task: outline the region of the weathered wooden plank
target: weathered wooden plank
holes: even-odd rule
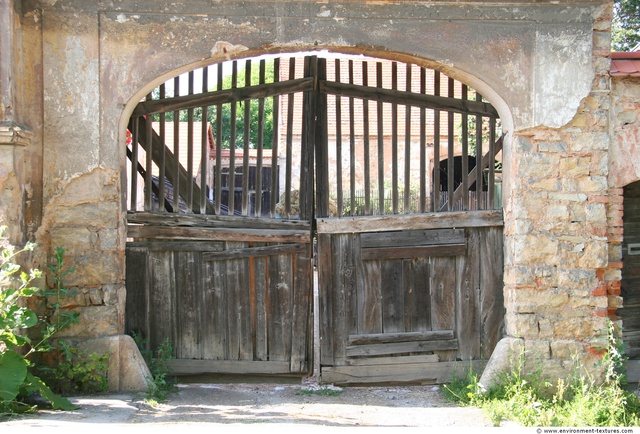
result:
[[[371,366],[376,365],[393,365],[400,369],[402,365],[418,363],[436,363],[440,360],[436,354],[429,354],[425,355],[405,356],[376,357],[366,358],[350,358],[345,361],[345,366],[356,366],[367,365]]]
[[[380,261],[362,261],[361,254],[359,259],[356,264],[358,275],[357,299],[358,307],[357,320],[358,318],[358,326],[357,328],[359,333],[380,333],[383,331],[382,322],[382,303],[381,280],[381,270]]]
[[[423,332],[431,330],[431,306],[430,283],[430,264],[428,258],[418,258],[413,260],[413,274],[414,290],[412,303],[415,307],[416,315],[411,325],[410,330]]]
[[[462,360],[466,360],[480,358],[481,352],[480,344],[481,340],[481,328],[479,298],[480,256],[478,252],[480,240],[476,229],[468,229],[468,240],[466,254],[458,258],[456,262],[456,285],[455,289],[456,325],[457,336],[460,343],[457,357]],[[489,258],[483,263],[487,267]]]
[[[466,244],[447,244],[443,245],[423,246],[401,247],[373,248],[362,249],[362,260],[381,259],[400,259],[409,258],[430,257],[453,256],[463,255],[466,250]]]
[[[391,111],[392,116],[391,123],[392,132],[391,133],[391,158],[392,156],[391,166],[392,174],[391,178],[392,202],[392,214],[398,214],[398,106],[396,102],[392,102]],[[397,83],[398,79],[397,66],[397,62],[392,62],[391,86],[393,91],[397,91]]]
[[[279,244],[277,245],[273,245],[254,247],[250,247],[242,249],[231,249],[223,251],[213,252],[208,252],[203,254],[203,260],[208,261],[228,259],[257,258],[258,257],[270,256],[295,253],[307,250],[308,244]]]
[[[292,373],[299,373],[308,372],[312,365],[309,363],[311,358],[308,348],[309,340],[313,341],[313,336],[312,293],[313,286],[312,279],[312,271],[313,267],[311,255],[310,246],[308,246],[307,251],[302,252],[294,256],[293,267],[294,278],[293,283],[293,299],[291,329],[291,356],[290,368]]]
[[[371,211],[371,170],[370,163],[371,159],[370,152],[369,112],[369,100],[362,100],[363,130],[364,164],[364,178],[365,200],[365,215],[370,215]],[[368,63],[364,60],[362,63],[362,78],[364,86],[368,86]]]
[[[335,272],[333,278],[332,301],[333,321],[331,329],[333,341],[333,351],[334,359],[341,359],[345,357],[345,345],[348,335],[352,333],[352,327],[357,328],[356,317],[355,319],[357,306],[351,302],[357,298],[355,284],[356,286],[355,265],[352,247],[352,236],[346,235],[334,235],[332,242],[332,260]]]
[[[227,358],[227,330],[228,312],[226,282],[226,265],[225,261],[219,261],[215,262],[207,262],[203,263],[204,270],[203,275],[203,298],[202,331],[203,358],[211,360],[223,360]]]
[[[502,210],[489,210],[485,211],[436,213],[408,215],[386,216],[344,217],[339,219],[333,218],[317,218],[317,228],[319,233],[351,233],[405,230],[434,229],[503,226],[503,219]]]
[[[450,382],[454,374],[461,376],[471,368],[475,372],[482,372],[486,366],[487,360],[479,360],[470,362],[448,362],[393,365],[349,366],[331,367],[323,367],[321,374],[321,382],[339,385],[376,384],[421,384],[430,383],[441,384]]]
[[[201,360],[176,359],[167,361],[173,375],[215,374],[261,374],[268,375],[289,374],[289,363],[282,361],[254,361],[232,360]]]
[[[291,338],[293,290],[293,277],[292,260],[291,256],[285,255],[274,257],[270,257],[268,264],[269,285],[268,294],[268,307],[269,311],[268,336],[269,360],[276,361],[286,361],[290,364],[291,348]]]
[[[309,90],[313,88],[313,78],[308,78],[292,79],[276,83],[272,83],[232,89],[220,90],[197,94],[168,98],[161,100],[145,101],[138,104],[134,110],[133,115],[138,116],[166,112],[178,109],[182,110],[192,108],[245,101],[253,99],[266,98],[286,94],[291,94]]]
[[[404,292],[403,260],[385,260],[381,262],[381,281],[382,303],[382,317],[383,331],[387,333],[404,332]],[[363,252],[363,259],[365,256],[365,252]]]
[[[436,229],[432,230],[413,230],[365,233],[361,234],[362,244],[362,248],[398,247],[432,245],[453,244],[464,244],[466,239],[464,229]]]
[[[146,304],[148,308],[149,340],[150,348],[155,350],[167,339],[174,344],[177,354],[179,347],[179,338],[177,334],[179,323],[177,290],[176,281],[179,277],[175,265],[175,255],[171,252],[152,252],[149,261],[150,266],[148,275],[149,283]]]
[[[239,360],[253,360],[254,338],[252,323],[253,319],[253,303],[251,293],[250,259],[245,258],[228,261],[228,265],[227,272],[230,272],[229,266],[233,266],[232,271],[237,273],[237,286],[239,307],[237,317],[239,334]],[[235,246],[229,245],[230,250],[239,250],[242,248],[238,243]]]
[[[333,279],[334,273],[332,256],[331,235],[325,234],[319,234],[317,239],[318,247],[318,300],[320,351],[320,364],[325,365],[334,365],[333,343],[335,338],[331,333],[333,321],[333,306],[334,292]]]
[[[310,243],[310,232],[294,230],[278,230],[274,229],[266,230],[253,229],[207,228],[162,227],[129,225],[127,235],[132,238],[187,240],[235,241],[277,242]]]
[[[456,258],[444,257],[430,258],[431,264],[430,280],[431,292],[431,308],[432,330],[451,330],[455,328],[455,284],[456,276],[454,271],[456,266]],[[437,353],[443,361],[455,360],[455,351],[445,351]]]
[[[501,337],[501,333],[505,312],[503,286],[503,231],[499,228],[486,228],[484,229],[475,229],[483,235],[479,242],[480,264],[480,296],[481,342],[481,357],[489,357]]]
[[[346,346],[346,357],[353,357],[372,356],[385,355],[407,353],[415,353],[435,351],[458,350],[458,339],[449,339],[447,340],[439,340],[417,341],[360,345]]]
[[[165,213],[131,212],[127,212],[127,222],[130,224],[139,224],[174,227],[227,228],[272,229],[309,230],[311,224],[306,221],[296,220],[256,218],[236,216],[224,216],[189,214],[169,214]]]
[[[227,315],[227,356],[228,360],[242,360],[240,345],[242,329],[242,322],[241,289],[240,274],[239,269],[242,265],[240,260],[229,260],[225,262],[225,268],[224,285],[226,294],[228,314]],[[231,249],[244,247],[244,243],[230,242],[225,245]]]
[[[125,330],[127,334],[135,333],[148,341],[149,335],[147,295],[149,290],[149,255],[147,250],[143,248],[135,248],[127,247],[126,252],[126,299]]]
[[[254,327],[255,339],[255,352],[254,356],[256,360],[268,360],[268,309],[268,275],[267,271],[269,258],[266,257],[253,258],[253,291],[255,299]]]
[[[410,342],[415,341],[446,340],[454,339],[454,330],[437,330],[439,331],[425,332],[411,332],[389,333],[378,333],[366,334],[350,335],[348,341],[348,345],[360,345],[384,343]]]
[[[183,241],[145,241],[127,242],[127,248],[145,248],[151,251],[189,251],[212,252],[222,251],[223,247],[222,242],[200,241]]]
[[[359,85],[353,85],[346,83],[339,83],[331,81],[323,81],[319,83],[320,92],[350,97],[366,99],[382,103],[393,103],[411,106],[462,113],[492,117],[499,117],[498,112],[491,104],[479,101],[465,101],[455,98],[432,95],[413,93],[400,90],[377,88],[366,87]]]
[[[315,210],[311,211],[314,206],[313,192],[314,188],[313,180],[309,179],[305,186],[301,185],[300,197],[301,207],[301,216],[309,216],[316,215],[326,217],[330,216],[329,205],[329,171],[327,109],[327,95],[316,93],[310,96],[310,103],[316,103],[311,115],[315,117],[314,125],[312,129],[314,135],[315,155],[309,154],[303,150],[302,157],[304,162],[308,159],[304,164],[310,166],[307,176],[312,178],[315,169]],[[326,79],[326,59],[317,58],[316,64],[318,79],[322,80]],[[302,212],[302,203],[305,203],[308,211]],[[301,182],[308,178],[301,175]],[[313,73],[313,68],[309,71]]]
[[[175,262],[175,287],[176,293],[175,304],[177,311],[177,329],[176,358],[202,358],[201,333],[201,320],[200,316],[202,303],[201,293],[202,287],[202,262],[199,252],[175,252],[174,256]],[[158,318],[157,327],[168,319],[163,315]],[[158,307],[165,303],[158,301]],[[160,284],[157,278],[155,284]]]

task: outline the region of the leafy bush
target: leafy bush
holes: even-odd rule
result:
[[[608,333],[608,349],[601,362],[605,373],[605,381],[599,383],[577,368],[574,373],[567,381],[559,379],[554,391],[549,394],[551,384],[543,379],[540,370],[530,373],[524,373],[524,358],[522,353],[512,372],[502,374],[497,385],[489,390],[484,391],[478,382],[478,376],[470,370],[465,378],[456,378],[444,388],[445,397],[464,405],[471,405],[484,409],[497,427],[504,420],[513,420],[525,426],[637,426],[640,422],[640,401],[637,396],[624,388],[625,382],[623,367],[624,359],[614,325],[610,321]]]
[[[70,410],[75,408],[68,400],[55,394],[51,390],[41,379],[30,372],[31,367],[30,356],[38,351],[49,351],[51,338],[67,324],[67,319],[61,320],[60,324],[45,324],[41,334],[37,339],[32,339],[26,332],[37,327],[40,321],[35,312],[24,305],[28,299],[40,293],[40,289],[32,285],[33,281],[41,277],[41,271],[33,269],[27,274],[16,262],[17,256],[24,252],[34,250],[35,244],[27,243],[25,247],[19,250],[10,245],[6,236],[7,226],[0,226],[0,247],[1,251],[0,268],[0,413],[32,410],[32,407],[19,401],[17,396],[27,396],[37,392],[56,409]]]
[[[165,401],[169,394],[175,391],[176,389],[171,373],[168,361],[174,358],[174,351],[172,342],[166,338],[159,346],[154,357],[153,351],[147,349],[147,341],[134,332],[132,336],[148,366],[152,376],[149,380],[149,388],[147,391],[147,399],[151,402],[161,402]]]

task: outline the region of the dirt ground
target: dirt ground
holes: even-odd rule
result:
[[[80,406],[79,410],[68,412],[42,410],[32,415],[15,417],[0,423],[0,430],[19,425],[21,431],[44,428],[67,432],[81,430],[86,433],[92,425],[99,425],[101,430],[108,427],[123,431],[149,429],[173,429],[181,427],[202,430],[215,427],[217,432],[260,427],[264,430],[282,432],[333,428],[340,429],[359,427],[385,428],[385,433],[389,428],[434,427],[467,428],[476,427],[490,427],[491,423],[479,409],[457,406],[445,400],[439,386],[407,386],[335,388],[331,386],[318,386],[314,383],[282,384],[261,383],[201,384],[178,384],[178,391],[170,396],[166,402],[153,406],[146,403],[143,395],[125,394],[72,398],[72,402]]]

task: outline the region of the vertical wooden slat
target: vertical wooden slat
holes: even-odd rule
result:
[[[429,258],[416,258],[413,263],[413,298],[412,302],[415,307],[415,319],[412,324],[413,331],[427,331],[431,330],[431,314],[430,277],[430,267]]]
[[[468,115],[463,112],[462,117],[461,139],[462,149],[462,174],[462,210],[465,211],[469,210],[469,172],[468,155],[469,157],[468,148]],[[462,90],[461,97],[464,101],[468,99],[468,85],[462,84]],[[476,159],[476,165],[480,161]]]
[[[268,361],[268,335],[267,331],[268,319],[268,300],[267,293],[269,285],[268,263],[269,257],[253,258],[254,263],[253,267],[254,273],[255,315],[255,360]]]
[[[148,341],[149,336],[148,331],[148,307],[146,302],[150,284],[149,253],[147,248],[136,248],[126,247],[126,302],[125,333],[131,335],[134,333]]]
[[[403,260],[383,260],[381,264],[381,273],[382,311],[383,318],[382,320],[384,333],[404,332],[404,295]]]
[[[285,207],[286,217],[289,217],[291,213],[292,175],[293,143],[293,129],[294,107],[295,99],[293,93],[289,93],[288,103],[286,128],[286,150],[285,173]],[[291,57],[289,64],[289,80],[293,80],[295,77],[295,58]]]
[[[378,213],[383,216],[385,207],[384,170],[384,138],[383,103],[378,100],[377,109],[378,146],[378,194],[379,202]],[[382,73],[382,63],[378,61],[376,65],[377,81],[377,88],[383,88]]]
[[[175,276],[177,320],[178,339],[176,345],[178,358],[189,359],[202,359],[201,332],[201,289],[203,285],[201,271],[202,260],[200,252],[174,252],[175,264]],[[159,323],[167,321],[164,317],[158,319]]]
[[[293,280],[292,269],[292,261],[291,256],[285,255],[278,255],[269,259],[269,272],[268,306],[269,312],[268,335],[269,360],[274,361],[289,361],[291,337],[291,307]]]
[[[398,214],[398,191],[399,189],[398,180],[398,106],[395,102],[392,105],[392,181],[392,214]],[[397,62],[392,62],[392,90],[397,90],[398,76],[398,69]]]
[[[383,333],[382,315],[383,303],[381,290],[382,286],[381,260],[368,260],[359,262],[362,268],[359,274],[362,283],[358,283],[358,304],[359,308],[358,315],[358,333]]]
[[[483,209],[481,202],[481,198],[483,190],[483,170],[480,170],[482,166],[481,163],[483,155],[483,151],[482,124],[483,123],[482,116],[477,115],[476,118],[476,158],[477,162],[476,179],[477,209]],[[482,101],[482,96],[476,92],[476,101]]]
[[[427,144],[426,139],[426,108],[420,108],[420,200],[419,210],[422,214],[426,212],[427,186],[427,181],[428,174],[426,154],[426,148]],[[426,68],[422,67],[420,69],[420,94],[426,94]]]
[[[236,318],[238,322],[239,340],[239,360],[253,361],[253,339],[252,326],[253,304],[251,299],[250,270],[251,257],[242,259],[234,260],[229,262],[233,263],[233,269],[237,276],[238,285],[236,289],[238,293],[239,308]],[[236,248],[246,248],[249,246],[245,243],[239,243]]]
[[[433,151],[434,155],[433,160],[433,178],[432,182],[433,190],[431,211],[440,211],[440,183],[441,185],[440,176],[440,114],[439,110],[434,110],[434,144]],[[440,96],[440,71],[434,71],[434,96]]]
[[[340,234],[342,235],[333,235],[332,246],[332,261],[335,273],[332,279],[333,285],[331,297],[332,303],[333,320],[332,327],[330,332],[333,340],[333,353],[334,361],[339,362],[344,360],[346,356],[346,344],[350,330],[351,321],[355,321],[355,316],[352,311],[358,306],[351,306],[351,301],[356,280],[355,275],[355,265],[353,261],[353,250],[351,242],[353,237]]]
[[[307,354],[308,342],[312,335],[309,325],[308,318],[313,315],[311,310],[312,302],[312,269],[311,246],[308,244],[306,252],[298,254],[293,257],[293,276],[294,274],[293,287],[291,333],[291,354],[290,369],[291,373],[304,372],[308,369],[308,364],[309,358]]]
[[[215,189],[214,197],[215,203],[215,211],[216,215],[221,215],[222,195],[222,168],[221,164],[222,160],[222,145],[223,141],[222,132],[222,104],[218,104],[216,107],[216,135],[215,139],[216,143],[215,180],[214,179]],[[221,61],[217,66],[217,85],[216,90],[220,91],[223,87],[223,64]]]
[[[149,212],[152,208],[152,168],[153,143],[152,126],[152,116],[148,114],[148,121],[146,124],[146,143],[145,150],[146,148],[145,158],[146,156],[145,167],[144,204],[144,209]],[[151,101],[151,94],[149,94],[146,99]]]
[[[462,360],[476,359],[480,357],[480,326],[479,297],[479,281],[481,264],[479,254],[479,244],[478,231],[474,228],[466,229],[467,242],[466,255],[458,257],[456,264],[456,328],[458,343],[458,358]]]
[[[490,209],[498,208],[495,203],[495,154],[496,128],[496,118],[490,118],[489,123],[490,134],[489,141],[489,150],[488,183],[487,187],[488,191],[487,198],[487,208]]]
[[[236,123],[237,105],[236,101],[231,103],[230,136],[229,174],[229,178],[228,209],[228,215],[235,215],[235,159],[236,137]],[[232,61],[232,89],[237,89],[237,84],[238,74],[237,61]]]
[[[130,190],[130,210],[137,211],[137,206],[138,175],[137,168],[138,164],[139,134],[139,117],[133,117],[133,126],[131,146],[131,155]]]
[[[159,136],[161,145],[159,151],[160,155],[159,168],[158,191],[158,202],[159,210],[165,210],[165,195],[166,161],[165,163],[166,155],[166,112],[159,113]],[[166,90],[164,82],[159,89],[159,98],[163,100],[166,96]]]
[[[149,328],[148,335],[149,343],[152,349],[156,349],[167,339],[175,345],[175,351],[181,353],[181,348],[177,333],[179,327],[180,311],[176,310],[178,290],[177,282],[179,270],[176,266],[174,253],[170,251],[151,251],[149,257],[149,266],[148,273],[149,283],[146,303],[148,307],[147,315]]]
[[[173,206],[174,212],[179,212],[180,188],[180,111],[176,109],[173,113],[174,124],[173,135],[173,152],[176,163],[174,166],[172,193],[173,197]],[[174,79],[174,97],[179,96],[180,85],[181,77],[177,75]]]
[[[207,210],[207,193],[209,190],[208,182],[209,164],[208,127],[208,106],[203,106],[201,119],[202,123],[201,136],[200,174],[200,209],[202,214],[206,214]],[[202,68],[203,73],[202,86],[202,92],[205,93],[208,91],[208,67],[206,66]]]
[[[203,345],[203,358],[213,360],[223,360],[227,359],[227,315],[228,315],[226,279],[226,268],[225,261],[211,261],[204,263],[204,268],[203,281],[204,285],[203,292],[203,304],[204,308],[203,315],[202,337]]]
[[[332,326],[334,321],[333,308],[334,293],[333,276],[335,275],[332,251],[332,235],[323,233],[317,235],[318,261],[318,308],[319,316],[318,321],[319,325],[320,355],[320,359],[319,363],[322,365],[334,365],[334,354],[333,350],[335,337],[332,333]]]
[[[456,257],[430,257],[431,264],[430,275],[431,301],[431,312],[432,330],[453,330],[455,327],[455,286],[456,274],[450,271],[455,270],[456,264]],[[455,360],[456,351],[437,351],[441,361]]]
[[[371,211],[371,200],[370,157],[369,116],[369,100],[365,99],[362,99],[363,121],[363,131],[364,161],[364,178],[365,200],[365,206],[364,215],[370,215]],[[364,61],[362,63],[362,70],[363,86],[368,86],[368,62]]]
[[[453,195],[455,189],[454,185],[455,175],[455,168],[454,161],[455,163],[454,146],[454,113],[451,111],[448,112],[448,131],[447,136],[448,142],[447,177],[447,210],[452,212],[454,208]],[[448,83],[448,92],[450,99],[455,96],[454,82],[453,78],[449,78]]]
[[[242,186],[242,215],[247,217],[249,210],[249,163],[250,141],[250,137],[251,121],[250,116],[251,100],[244,100],[244,114],[243,153]],[[251,86],[251,70],[252,64],[251,59],[247,59],[245,63],[245,87]]]
[[[195,198],[193,196],[194,163],[194,132],[193,128],[194,116],[194,109],[187,109],[187,119],[188,123],[187,130],[188,141],[187,160],[187,171],[188,175],[187,188],[187,196],[186,200],[190,211],[193,211]],[[194,71],[190,71],[188,77],[188,91],[189,95],[194,95]]]
[[[411,116],[412,106],[405,106],[405,135],[404,176],[404,213],[406,214],[410,213],[411,193],[411,170],[410,172],[411,164]],[[412,74],[411,64],[406,64],[406,91],[409,93],[412,89]]]
[[[275,216],[275,208],[279,199],[278,180],[279,176],[278,169],[279,141],[279,123],[280,101],[280,95],[273,96],[272,105],[272,123],[273,127],[272,144],[271,176],[270,195],[270,215],[273,219]],[[279,82],[280,72],[280,58],[274,58],[274,71],[273,82],[275,83]]]
[[[335,123],[336,132],[335,136],[336,144],[336,181],[337,199],[338,217],[342,217],[343,206],[342,169],[342,123],[341,96],[336,94],[335,105],[336,118]],[[335,81],[339,83],[341,82],[341,66],[340,59],[335,59]],[[351,111],[349,114],[350,118],[354,115]]]
[[[491,354],[501,336],[500,332],[503,322],[505,310],[504,306],[503,283],[503,227],[491,227],[484,229],[474,229],[482,234],[479,245],[480,266],[480,313],[481,321],[480,334],[482,338],[481,345],[481,354],[482,358],[488,358]]]
[[[416,300],[416,283],[413,268],[413,259],[402,259],[402,276],[403,282],[402,286],[403,312],[402,312],[404,323],[402,330],[405,332],[409,332],[414,331],[414,326],[418,319],[420,314]]]
[[[255,198],[255,216],[260,217],[262,214],[262,195],[263,155],[264,141],[265,109],[265,102],[263,98],[258,99],[258,126],[257,149],[256,175]],[[265,84],[266,64],[265,59],[261,59],[259,68],[259,84]]]
[[[355,110],[354,97],[349,97],[350,127],[350,149],[349,153],[350,163],[350,215],[355,215],[356,207],[356,165],[356,161],[355,126]],[[353,60],[350,59],[348,64],[349,72],[349,83],[354,85],[354,69]]]

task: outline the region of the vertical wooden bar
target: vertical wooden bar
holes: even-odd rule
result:
[[[411,180],[411,173],[410,169],[411,165],[411,115],[412,107],[407,105],[405,108],[405,132],[404,179],[404,213],[407,214],[411,212],[410,208],[411,200],[411,188],[410,184]],[[406,65],[406,89],[407,93],[411,93],[412,79],[412,65],[408,63]]]
[[[288,98],[287,121],[286,155],[285,170],[285,211],[287,215],[286,217],[289,217],[291,213],[292,176],[293,126],[294,105],[295,101],[294,94],[290,93]],[[295,77],[295,63],[296,59],[292,56],[289,63],[289,80],[293,80]]]
[[[227,213],[230,215],[235,215],[235,159],[236,137],[236,125],[237,103],[232,101],[231,106],[230,132],[229,167],[229,181],[228,186],[229,190],[228,197],[228,209]],[[232,61],[232,89],[237,89],[237,84],[238,74],[237,61]]]
[[[478,359],[480,357],[481,333],[477,333],[481,328],[481,321],[479,305],[480,268],[486,266],[491,262],[481,263],[479,252],[480,248],[477,228],[465,229],[467,239],[466,254],[457,257],[455,274],[456,274],[455,294],[456,300],[456,324],[455,328],[459,344],[458,351],[458,358],[462,360]]]
[[[173,113],[174,122],[173,137],[173,152],[176,163],[174,166],[172,193],[173,197],[173,208],[174,212],[179,212],[180,188],[180,115],[180,111],[176,109]],[[179,96],[180,83],[181,79],[180,76],[174,77],[174,97]]]
[[[263,161],[264,135],[264,127],[265,121],[264,117],[265,109],[265,103],[263,98],[258,99],[258,126],[257,149],[255,199],[255,216],[259,218],[262,214],[262,183]],[[259,68],[259,84],[265,84],[266,64],[265,59],[261,59]]]
[[[279,144],[279,123],[280,101],[280,95],[273,96],[272,107],[272,123],[273,127],[272,144],[271,176],[270,197],[270,214],[271,218],[275,218],[275,208],[279,198],[278,180],[279,176],[278,164]],[[275,83],[279,82],[280,74],[280,58],[274,58],[274,71],[273,82]]]
[[[137,211],[137,193],[138,173],[137,169],[138,163],[139,135],[139,118],[135,117],[133,121],[133,126],[131,146],[131,160],[130,183],[131,181],[130,189],[130,210]]]
[[[455,177],[455,170],[454,139],[454,113],[451,111],[448,112],[448,131],[447,135],[448,143],[447,176],[447,211],[453,211],[455,205],[453,201],[454,197],[455,183],[454,185]],[[454,80],[453,78],[449,78],[448,83],[448,94],[450,98],[455,98]]]
[[[215,181],[214,179],[215,189],[214,199],[215,201],[215,211],[216,215],[221,215],[222,195],[222,168],[221,164],[222,160],[222,145],[223,141],[222,132],[222,104],[218,104],[216,107],[216,136],[215,138],[216,142]],[[217,85],[216,90],[220,91],[223,87],[223,63],[221,62],[217,64]]]
[[[342,123],[341,96],[336,94],[335,110],[336,112],[336,160],[336,181],[337,199],[338,217],[342,217],[343,207],[342,169]],[[341,82],[341,68],[340,59],[335,59],[335,81],[339,83]],[[350,118],[352,117],[353,113],[349,113]]]
[[[242,186],[242,216],[248,216],[249,198],[249,163],[250,141],[250,133],[251,121],[250,116],[251,100],[244,100],[244,112],[243,153]],[[251,59],[247,59],[245,63],[245,87],[251,87]]]
[[[377,109],[378,146],[378,194],[379,200],[378,213],[383,216],[385,212],[385,201],[384,178],[384,144],[383,111],[383,103],[378,100]],[[383,88],[382,75],[382,63],[378,61],[376,65],[377,81],[377,88]]]
[[[356,161],[355,126],[355,109],[354,98],[350,96],[349,101],[350,123],[350,153],[349,151],[350,159],[350,215],[355,215],[356,213],[356,171]],[[353,60],[350,59],[348,64],[349,70],[349,83],[354,85],[354,69]]]
[[[145,155],[146,159],[145,164],[145,176],[144,199],[144,207],[145,211],[150,211],[152,208],[152,185],[153,181],[152,176],[152,166],[153,162],[152,158],[153,148],[153,132],[152,125],[153,115],[147,115],[146,130],[146,151]],[[151,101],[151,94],[149,94],[146,99]]]
[[[488,144],[489,148],[488,183],[487,187],[488,191],[487,198],[487,209],[493,209],[497,208],[494,202],[495,200],[495,152],[496,130],[496,119],[492,117],[489,119],[490,135]]]
[[[434,141],[433,154],[434,152],[433,161],[433,178],[432,182],[433,188],[431,211],[439,211],[440,209],[440,162],[440,114],[439,110],[434,110]],[[434,96],[440,96],[440,71],[434,71]]]
[[[482,125],[483,123],[482,116],[476,116],[476,156],[477,164],[476,177],[476,181],[477,209],[479,210],[484,208],[482,205],[481,201],[483,189],[483,173],[482,166],[483,148]],[[482,101],[482,96],[476,92],[476,101]]]
[[[193,129],[194,117],[194,109],[187,109],[188,131],[188,152],[187,171],[188,175],[187,186],[187,202],[189,211],[193,211],[194,207],[193,187],[194,173],[194,133]],[[188,77],[188,91],[189,95],[194,94],[194,71],[190,71]]]
[[[398,203],[399,197],[398,193],[399,188],[398,183],[398,110],[397,103],[393,102],[392,105],[392,214],[398,214]],[[397,62],[392,62],[392,90],[397,90],[398,74]]]
[[[209,166],[209,151],[208,118],[208,106],[202,106],[202,116],[201,120],[202,124],[201,139],[200,178],[200,212],[205,215],[207,211],[207,194],[209,187],[207,184],[208,180]],[[208,91],[208,67],[206,66],[202,68],[203,73],[202,92],[205,93]]]
[[[422,214],[426,212],[427,185],[426,182],[427,178],[426,147],[426,108],[420,108],[420,200],[419,210]],[[422,67],[420,69],[420,94],[426,94],[426,68]]]
[[[370,162],[370,140],[369,133],[370,135],[369,126],[369,100],[365,99],[362,99],[363,107],[363,129],[364,161],[364,180],[365,206],[364,215],[370,215],[371,211],[371,197]],[[363,86],[368,87],[368,62],[364,61],[362,63],[362,68]]]
[[[313,154],[308,157],[309,174],[310,178],[314,177],[314,168],[317,186],[315,194],[317,204],[315,211],[318,217],[326,217],[330,216],[329,199],[328,143],[327,124],[327,98],[326,94],[318,92],[316,87],[312,96],[310,103],[315,105],[310,114],[316,113],[314,117],[309,117],[308,120],[314,123],[311,129],[314,135],[315,151],[316,161],[314,166]],[[310,77],[317,76],[317,82],[326,80],[326,59],[322,58],[315,58],[311,62],[309,71]],[[303,195],[301,190],[301,206],[303,202],[308,208],[303,216],[301,208],[301,217],[305,219],[313,218],[313,195],[313,182],[309,181],[309,187],[305,189],[307,195],[312,196],[302,202]]]
[[[469,183],[468,176],[469,172],[468,133],[468,115],[465,113],[462,114],[461,142],[462,150],[461,149],[462,159],[462,174],[461,172],[462,178],[461,180],[462,184],[462,211],[466,211],[469,210]],[[468,100],[468,88],[466,84],[462,84],[462,89],[461,96],[462,100]],[[479,162],[476,158],[476,164]]]
[[[159,167],[158,194],[158,202],[159,210],[165,211],[165,198],[166,158],[166,112],[159,113],[159,137],[161,145],[159,151],[160,160],[158,165]],[[159,99],[165,99],[166,95],[166,90],[164,82],[160,87],[159,92]]]

